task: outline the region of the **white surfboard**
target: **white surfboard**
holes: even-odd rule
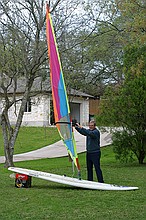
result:
[[[136,190],[139,188],[137,187],[121,186],[110,184],[100,183],[92,181],[82,180],[78,180],[80,179],[68,177],[63,175],[63,176],[55,174],[53,174],[45,172],[33,170],[21,168],[13,167],[9,167],[8,170],[18,173],[25,174],[29,176],[30,176],[46,180],[54,182],[59,183],[76,187],[84,188],[88,189],[103,190]]]

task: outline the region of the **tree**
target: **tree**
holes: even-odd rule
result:
[[[74,63],[72,62],[72,69],[76,69],[73,65],[75,63],[78,63],[78,70],[76,74],[78,76],[74,79],[77,81],[77,77],[79,77],[79,83],[75,83],[80,88],[82,82],[82,90],[89,93],[93,95],[102,95],[106,85],[113,82],[120,84],[123,79],[121,72],[121,58],[123,54],[122,47],[121,42],[120,44],[119,38],[120,28],[119,30],[116,18],[111,15],[111,10],[108,10],[108,5],[107,1],[99,1],[99,5],[97,7],[97,2],[91,1],[92,3],[88,5],[87,12],[90,19],[86,22],[87,28],[80,31],[78,35],[78,39],[80,39],[80,43],[76,49],[75,54]]]
[[[0,50],[2,55],[0,63],[0,90],[3,104],[2,108],[1,121],[3,134],[5,155],[6,159],[5,164],[6,167],[13,166],[13,156],[15,143],[21,124],[26,104],[30,97],[33,84],[36,78],[42,76],[42,78],[48,77],[48,62],[46,65],[47,59],[47,50],[45,32],[45,1],[43,0],[36,1],[32,0],[17,0],[13,2],[5,0],[0,3],[0,13],[1,17],[0,24]],[[53,20],[55,24],[55,30],[59,44],[59,49],[64,48],[59,51],[66,51],[73,47],[73,41],[77,46],[79,42],[75,42],[77,38],[73,38],[71,47],[65,47],[60,43],[65,35],[65,30],[67,29],[69,33],[73,33],[73,29],[77,29],[77,25],[81,27],[84,24],[81,21],[81,16],[77,9],[82,5],[76,0],[67,2],[58,0],[59,1],[51,1],[51,13],[54,13]],[[16,106],[17,101],[21,101],[21,105],[17,117],[17,121],[14,127],[10,124],[9,113],[11,106]],[[24,94],[19,100],[16,95],[18,88],[18,81],[23,78]],[[9,91],[11,88],[11,96],[10,98]],[[73,25],[69,26],[72,20]],[[58,11],[54,9],[59,7]],[[70,38],[68,42],[70,43]]]
[[[137,159],[141,165],[144,161],[145,156],[146,158],[146,45],[142,46],[137,46],[128,48],[125,50],[124,61],[124,70],[125,80],[122,86],[109,88],[109,90],[105,96],[106,100],[103,105],[103,111],[101,115],[103,117],[103,121],[110,123],[115,126],[122,127],[122,131],[118,131],[114,132],[113,139],[114,150],[117,156],[117,158],[127,160],[131,158],[132,154],[136,155]]]
[[[134,155],[136,156],[140,164],[142,164],[146,155],[146,110],[145,106],[146,100],[146,48],[145,44],[146,42],[146,28],[145,30],[146,16],[145,18],[146,9],[145,2],[142,0],[118,1],[113,1],[112,9],[113,13],[117,14],[115,21],[118,25],[118,29],[120,30],[119,41],[122,45],[123,55],[121,62],[122,67],[121,72],[123,76],[123,80],[122,84],[118,85],[112,84],[114,85],[109,86],[105,95],[105,99],[103,103],[101,116],[103,121],[113,126],[118,126],[122,127],[122,130],[114,132],[113,137],[114,150],[118,159],[128,160],[130,158]]]
[[[61,51],[61,58],[67,87],[71,87],[75,89],[79,89],[85,92],[95,95],[103,94],[103,91],[106,84],[114,80],[120,81],[121,76],[119,71],[120,65],[115,61],[119,60],[122,54],[120,44],[117,38],[118,33],[118,29],[112,23],[113,18],[111,14],[108,9],[108,5],[107,1],[97,1],[94,0],[82,3],[81,4],[78,12],[71,15],[72,22],[70,24],[70,16],[64,23],[62,35],[63,39],[62,43],[59,42],[59,51]]]
[[[4,15],[1,20],[0,25],[1,30],[0,39],[1,60],[0,63],[0,82],[2,101],[3,104],[1,117],[1,121],[4,143],[5,159],[6,157],[5,165],[6,167],[13,166],[13,159],[14,147],[15,143],[21,124],[26,104],[31,94],[31,90],[33,83],[36,78],[42,74],[44,75],[44,71],[46,68],[46,55],[47,49],[45,44],[43,41],[43,33],[45,18],[44,5],[44,1],[28,1],[30,0],[22,1],[17,0],[13,3],[9,1],[4,1],[0,3],[0,7]],[[18,101],[22,101],[17,118],[17,121],[14,127],[11,125],[9,117],[9,110],[13,105],[15,106]],[[23,77],[24,91],[23,95],[20,100],[18,100],[16,94],[18,87],[18,82],[22,76]],[[12,95],[10,98],[9,91],[11,89]]]
[[[89,93],[91,90],[91,85],[92,83],[92,92],[95,96],[94,92],[102,95],[106,86],[110,84],[118,85],[122,84],[124,79],[123,66],[123,58],[124,48],[129,45],[139,44],[143,45],[146,41],[146,31],[145,27],[146,19],[146,8],[144,0],[116,1],[103,1],[103,5],[104,7],[102,16],[95,16],[96,12],[96,7],[92,11],[90,5],[88,11],[91,21],[96,22],[94,30],[90,35],[86,41],[82,43],[84,62],[87,71],[85,77],[84,77],[87,85],[85,87]]]
[[[121,40],[125,46],[125,44],[134,44],[136,43],[143,44],[146,42],[146,26],[145,28],[146,20],[146,15],[145,17],[146,11],[146,5],[144,0],[128,0],[130,1],[125,0],[121,1],[115,0],[115,4],[119,15],[121,19],[121,24],[123,35],[121,36]]]

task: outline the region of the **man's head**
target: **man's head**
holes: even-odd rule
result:
[[[96,122],[93,120],[92,119],[89,123],[89,129],[91,130],[95,129],[96,125]]]

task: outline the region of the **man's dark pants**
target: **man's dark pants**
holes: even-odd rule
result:
[[[97,152],[91,153],[87,152],[86,156],[87,168],[88,175],[87,177],[89,181],[93,181],[93,165],[94,165],[98,181],[99,182],[103,183],[104,181],[103,182],[103,177],[102,172],[100,166],[100,162],[101,152],[99,151]]]

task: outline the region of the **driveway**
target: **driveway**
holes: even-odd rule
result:
[[[13,157],[14,162],[22,161],[35,160],[45,158],[54,158],[66,156],[68,155],[68,153],[62,141],[62,140],[53,144],[42,148],[37,150],[21,154],[18,154],[14,155],[14,159]],[[75,132],[74,132],[77,148],[77,153],[85,152],[86,151],[85,147],[86,137],[80,134],[75,130]],[[111,136],[111,134],[107,132],[101,132],[101,147],[106,146],[112,143]],[[6,157],[2,156],[0,158],[0,163],[4,163],[5,162],[5,158]]]

